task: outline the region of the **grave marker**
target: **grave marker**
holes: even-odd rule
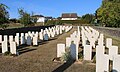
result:
[[[65,44],[57,44],[57,57],[62,57],[64,55],[65,51]]]
[[[3,41],[2,44],[2,53],[6,53],[4,52],[8,51],[8,45],[6,41]]]
[[[16,45],[16,43],[15,42],[11,42],[10,45],[10,52],[13,54],[17,54]]]

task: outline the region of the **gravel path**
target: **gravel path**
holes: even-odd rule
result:
[[[55,62],[51,61],[56,57],[56,51],[57,43],[65,43],[65,38],[69,36],[70,36],[71,33],[76,29],[78,29],[74,27],[70,32],[66,33],[63,34],[59,36],[52,40],[45,42],[37,47],[29,46],[31,47],[27,47],[23,48],[29,50],[22,53],[22,54],[16,57],[10,57],[0,56],[0,72],[64,72],[62,71],[67,72],[96,72],[94,71],[95,69],[95,65],[89,64],[84,64],[76,62],[74,63],[69,63]]]

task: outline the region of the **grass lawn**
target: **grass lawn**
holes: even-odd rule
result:
[[[38,47],[30,46],[25,47],[24,46],[23,51],[20,56],[14,57],[7,57],[0,55],[0,72],[64,72],[62,71],[67,72],[95,72],[95,65],[90,63],[82,62],[84,63],[79,62],[75,62],[73,63],[69,62],[65,63],[61,62],[53,62],[52,60],[56,57],[57,53],[56,50],[57,52],[56,48],[58,43],[65,43],[66,36],[67,37],[69,37],[71,33],[77,29],[77,27],[74,27],[70,32],[62,34],[63,35],[58,36],[53,39],[52,39],[49,41],[40,43]]]

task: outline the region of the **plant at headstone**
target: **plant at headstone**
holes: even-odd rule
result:
[[[8,26],[4,23],[8,23],[9,18],[9,14],[7,10],[8,8],[9,10],[8,6],[7,6],[4,4],[0,3],[0,26],[3,30],[4,29]]]
[[[83,59],[83,55],[80,51],[78,54],[78,59]]]
[[[70,52],[65,52],[67,53],[64,53],[62,57],[61,57],[63,61],[67,61],[70,60],[71,56],[70,58]]]
[[[4,53],[4,56],[11,56],[13,54],[11,52],[7,51]]]

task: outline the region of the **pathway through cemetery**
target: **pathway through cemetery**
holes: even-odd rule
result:
[[[57,52],[57,44],[60,43],[64,43],[65,45],[65,41],[66,37],[71,36],[69,35],[75,31],[73,30],[77,30],[77,27],[73,27],[73,28],[70,32],[66,33],[63,34],[48,41],[43,42],[38,46],[28,46],[22,49],[24,50],[19,56],[15,57],[10,57],[0,56],[0,72],[63,72],[61,71],[68,72],[95,72],[95,65],[90,64],[88,65],[87,63],[87,65],[80,62],[72,62],[68,63],[56,62],[51,61],[56,57],[57,53],[56,50]]]

